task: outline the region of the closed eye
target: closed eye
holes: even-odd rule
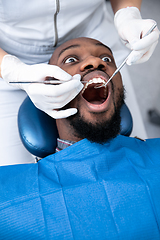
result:
[[[79,61],[74,57],[67,57],[69,58],[65,59],[64,63],[71,63]]]
[[[103,57],[102,56],[102,60],[105,62],[111,62],[112,61],[110,57],[105,57],[107,56]]]

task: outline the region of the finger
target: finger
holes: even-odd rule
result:
[[[153,44],[149,50],[150,51],[145,52],[145,54],[143,54],[143,56],[135,62],[134,63],[134,64],[138,64],[143,63],[149,60],[150,56],[151,57],[154,50],[158,42],[157,40],[157,42]]]
[[[79,80],[80,82],[81,79],[81,75],[79,74],[75,74],[72,78],[72,79]]]
[[[44,75],[47,76],[53,77],[63,81],[68,81],[72,79],[72,76],[59,67],[54,65],[47,65],[45,68]]]
[[[72,100],[78,95],[77,89],[75,89],[70,92],[64,94],[57,97],[40,95],[33,95],[28,92],[27,92],[31,99],[33,101],[37,108],[42,109],[57,109],[61,108],[71,101]]]
[[[72,76],[63,70],[59,67],[54,65],[44,64],[38,64],[34,65],[31,65],[25,75],[25,77],[23,71],[21,71],[22,79],[22,77],[26,79],[32,81],[30,80],[34,81],[36,80],[43,81],[47,76],[57,78],[57,79],[67,81],[72,79]]]
[[[159,36],[159,31],[154,31],[147,36],[141,39],[133,44],[131,44],[131,48],[134,50],[138,51],[139,50],[144,49],[150,46],[158,40]]]
[[[73,91],[55,98],[47,97],[46,96],[43,100],[43,107],[44,105],[47,109],[51,108],[49,109],[57,109],[61,108],[67,104],[75,98],[78,94],[76,90],[73,90]],[[40,101],[39,100],[40,105],[42,102],[42,98],[40,103]],[[38,102],[37,103],[38,105]]]
[[[126,63],[129,65],[140,63],[142,63],[148,60],[152,54],[158,42],[157,40],[150,48],[146,48],[140,51],[132,51]]]
[[[77,80],[74,79],[59,85],[44,84],[34,83],[29,85],[28,88],[28,93],[30,94],[43,95],[56,97],[64,94],[73,90],[74,88],[78,92],[83,88],[83,84],[78,80]]]
[[[132,51],[129,56],[126,63],[128,64],[126,65],[131,65],[138,61],[144,54],[146,52],[142,51]]]
[[[49,115],[53,118],[58,119],[66,118],[77,113],[77,109],[75,108],[69,108],[71,109],[63,110],[53,110],[47,113]]]
[[[131,46],[129,42],[126,42],[124,43],[127,48],[131,49]]]

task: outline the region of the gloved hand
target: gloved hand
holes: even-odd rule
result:
[[[55,110],[61,108],[71,101],[82,89],[84,85],[80,81],[80,75],[78,74],[73,76],[73,77],[57,66],[45,64],[41,64],[29,65],[22,63],[17,57],[10,55],[5,55],[2,60],[1,68],[1,72],[2,78],[8,82],[15,81],[23,82],[28,81],[44,81],[47,76],[53,77],[60,80],[64,80],[64,83],[59,85],[43,84],[39,83],[25,84],[13,84],[13,85],[22,89],[26,91],[29,96],[36,107],[43,111],[52,117],[56,119],[61,118],[65,118],[69,116],[73,115],[77,112],[77,108],[72,108],[64,110]]]
[[[121,37],[122,41],[126,46],[132,50],[134,50],[130,57],[128,58],[127,63],[129,65],[136,63],[140,63],[144,62],[148,60],[152,54],[158,42],[159,35],[159,31],[157,27],[154,30],[154,31],[147,36],[143,38],[144,34],[145,35],[155,22],[155,21],[149,19],[145,20],[142,19],[139,9],[135,7],[126,7],[128,8],[124,8],[117,11],[114,18],[114,22],[120,37]]]

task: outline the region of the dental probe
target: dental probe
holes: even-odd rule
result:
[[[130,52],[130,53],[124,60],[116,70],[106,83],[101,84],[103,85],[98,85],[93,88],[95,88],[98,89],[96,88],[106,87],[107,85],[112,79],[121,69],[126,63],[128,59],[128,58],[133,51]],[[148,31],[143,37],[143,38],[150,34],[155,28],[157,25],[157,23],[155,23]]]
[[[59,85],[59,84],[67,82],[68,81],[63,81],[56,79],[55,80],[51,80],[39,81],[25,81],[21,82],[19,81],[14,82],[10,82],[8,83],[15,84],[22,84],[37,83],[49,84],[54,85]],[[80,81],[83,83],[88,82],[86,81]]]

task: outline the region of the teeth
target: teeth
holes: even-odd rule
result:
[[[105,84],[106,83],[103,79],[99,78],[94,78],[90,80],[86,83],[86,84],[82,92],[83,95],[83,93],[87,88],[88,86],[94,83],[101,83]],[[106,92],[106,91],[105,90],[105,92]]]

